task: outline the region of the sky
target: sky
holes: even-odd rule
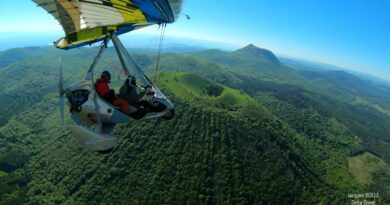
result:
[[[377,76],[390,81],[390,0],[301,0],[297,1],[281,0],[244,0],[240,1],[226,0],[186,0],[182,12],[192,17],[188,21],[183,15],[175,24],[168,25],[166,35],[173,37],[181,37],[222,43],[234,47],[239,48],[251,43],[257,46],[271,50],[278,55],[298,58],[330,64]],[[12,1],[1,1],[0,6],[0,43],[5,42],[9,37],[18,38],[18,36],[45,34],[52,34],[56,37],[48,42],[54,41],[63,35],[60,25],[54,18],[29,0],[14,0]],[[156,33],[156,27],[152,27],[134,32],[140,35]],[[28,41],[21,41],[18,43],[28,44]]]

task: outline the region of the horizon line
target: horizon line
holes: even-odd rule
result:
[[[227,51],[231,51],[246,47],[251,44],[259,48],[265,49],[271,51],[276,56],[295,59],[300,60],[327,65],[338,67],[341,70],[347,71],[351,71],[371,76],[376,77],[389,83],[390,81],[390,77],[385,77],[379,74],[370,73],[357,68],[353,69],[358,66],[350,66],[342,65],[339,63],[326,61],[303,55],[295,55],[287,52],[279,51],[275,49],[259,46],[258,47],[259,43],[253,42],[249,43],[239,42],[233,42],[226,39],[222,40],[218,39],[209,38],[202,36],[198,36],[186,35],[182,33],[173,33],[165,34],[166,37],[183,39],[190,40],[195,40],[199,43],[204,42],[214,43],[214,47],[204,45],[200,46],[204,48],[203,50],[212,49],[217,49]],[[64,35],[63,31],[42,31],[34,30],[32,31],[24,32],[12,31],[0,31],[0,36],[3,34],[20,34],[24,35],[45,33],[46,34],[61,34],[60,36]],[[153,36],[157,34],[150,31],[137,30],[131,33],[125,33],[128,35],[134,35],[138,36],[143,35]],[[49,44],[47,45],[28,45],[16,47],[8,48],[0,48],[0,52],[15,48],[33,47],[35,46],[39,47],[54,46]],[[183,44],[189,46],[197,46],[192,43],[187,43],[179,42],[176,44]],[[136,48],[143,48],[142,46]],[[91,46],[95,46],[93,43]]]

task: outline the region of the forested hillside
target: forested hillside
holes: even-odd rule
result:
[[[62,58],[66,83],[70,83],[83,78],[97,49],[80,49],[73,51],[58,51],[53,48],[22,48],[0,52],[0,161],[0,204],[338,204],[351,204],[347,194],[373,192],[380,194],[375,200],[377,204],[390,203],[390,144],[389,88],[367,81],[343,72],[297,71],[281,63],[270,51],[250,45],[233,52],[207,50],[188,53],[162,53],[160,69],[156,72],[154,62],[155,56],[151,53],[136,52],[132,55],[137,63],[147,71],[176,106],[176,116],[172,121],[158,120],[134,121],[117,126],[114,132],[119,138],[119,143],[110,154],[103,155],[91,152],[84,148],[67,128],[61,126],[59,113],[57,92],[58,58]],[[121,84],[119,61],[110,47],[97,68],[96,76],[104,68],[113,72],[113,85]],[[66,125],[73,123],[66,114]]]

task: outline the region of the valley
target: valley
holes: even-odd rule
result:
[[[170,100],[176,105],[176,116],[172,121],[156,120],[144,120],[118,125],[114,133],[121,138],[119,144],[110,154],[102,155],[88,151],[80,144],[67,127],[61,127],[57,92],[58,70],[58,57],[62,58],[66,83],[82,79],[97,49],[93,48],[68,51],[59,51],[49,47],[20,48],[0,52],[0,195],[0,204],[173,204],[179,202],[190,204],[341,204],[350,203],[347,193],[379,192],[380,197],[378,203],[390,203],[389,181],[390,145],[389,88],[344,72],[324,71],[300,71],[283,64],[268,50],[249,45],[236,51],[207,50],[179,53],[162,53],[160,68],[156,73],[153,52],[133,52],[133,57],[157,83]],[[109,48],[97,70],[111,69],[116,81],[113,85],[121,84],[119,61],[114,56],[113,49]],[[66,125],[72,122],[66,114]],[[359,155],[353,155],[361,150],[365,150]]]

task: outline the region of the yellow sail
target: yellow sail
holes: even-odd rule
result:
[[[118,35],[124,33],[153,24],[170,23],[174,22],[177,18],[181,10],[182,0],[33,0],[36,4],[44,9],[56,18],[63,28],[66,36],[60,39],[55,43],[56,47],[64,49],[69,49],[93,43],[104,39],[110,32],[114,32]]]

